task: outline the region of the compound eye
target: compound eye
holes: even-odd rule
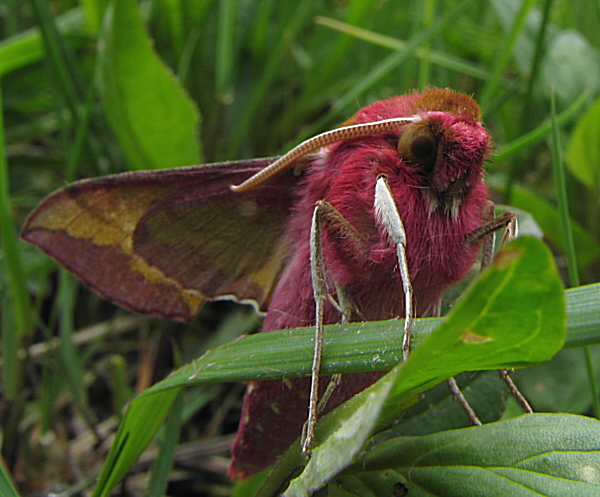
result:
[[[430,160],[435,158],[437,151],[437,144],[435,140],[432,136],[419,136],[412,142],[411,147],[411,152],[413,156],[417,161],[422,162],[429,162]]]
[[[422,165],[426,170],[430,170],[434,165],[437,157],[438,149],[438,140],[429,126],[425,123],[418,123],[407,128],[401,136],[398,143],[398,151],[400,156],[404,159],[416,165]]]

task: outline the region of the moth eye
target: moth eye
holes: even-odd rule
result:
[[[408,128],[401,136],[398,143],[398,150],[399,154],[402,158],[415,164],[419,164],[423,166],[427,169],[431,169],[435,163],[437,157],[438,147],[438,141],[430,128],[426,125],[413,125]]]
[[[435,141],[433,137],[427,136],[419,136],[412,142],[411,149],[412,154],[417,160],[422,161],[428,161],[433,158],[434,158],[437,151],[437,147]]]

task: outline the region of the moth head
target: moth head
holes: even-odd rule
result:
[[[479,107],[470,97],[447,90],[436,90],[424,94],[415,106],[415,111],[419,113],[420,121],[407,124],[400,131],[397,147],[399,156],[418,176],[424,197],[428,204],[430,211],[441,208],[456,217],[461,204],[473,184],[482,180],[484,162],[489,153],[490,141],[489,136],[479,121],[480,117]]]

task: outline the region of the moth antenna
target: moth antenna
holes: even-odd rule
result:
[[[308,139],[301,143],[274,162],[265,168],[238,185],[231,185],[231,190],[235,192],[243,192],[255,187],[289,167],[296,161],[302,157],[315,150],[329,144],[348,139],[371,136],[393,129],[407,122],[416,122],[421,120],[421,117],[416,115],[411,117],[402,117],[383,120],[367,123],[345,126],[327,131]]]

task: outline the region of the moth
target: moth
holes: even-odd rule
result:
[[[448,89],[430,88],[374,103],[363,109],[340,127],[279,159],[258,159],[202,165],[169,170],[128,173],[75,182],[48,196],[27,219],[22,237],[51,256],[101,296],[133,312],[189,323],[205,300],[226,298],[252,303],[266,314],[262,331],[315,325],[317,309],[323,325],[346,320],[376,320],[437,314],[442,295],[449,286],[465,278],[475,262],[487,235],[515,220],[509,214],[494,218],[484,177],[484,163],[490,152],[490,138],[482,124],[479,107],[471,97]],[[311,383],[307,377],[280,381],[251,382],[247,387],[239,429],[232,448],[231,477],[241,479],[271,465],[302,432]],[[327,401],[328,411],[373,383],[381,373],[358,373],[343,375]],[[396,241],[375,198],[382,187],[403,225],[403,242]],[[321,305],[314,303],[315,246],[318,250]],[[403,245],[405,270],[399,257],[398,244]],[[413,294],[407,293],[405,275],[409,278]],[[324,381],[314,396],[325,394]]]

